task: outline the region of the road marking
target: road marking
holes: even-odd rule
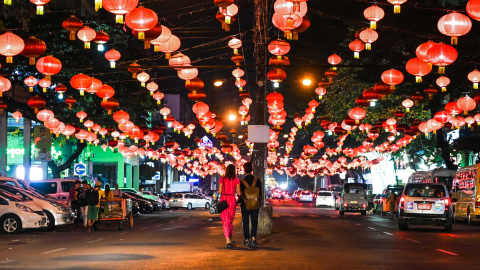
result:
[[[412,239],[406,239],[409,241],[416,243],[420,243],[422,242]]]
[[[64,250],[67,248],[60,248],[58,249],[52,250],[42,253],[43,254],[48,254]]]
[[[372,230],[376,230],[376,229],[372,227],[367,227]]]
[[[94,240],[85,242],[88,243],[90,243],[88,244],[100,241],[105,239],[106,238],[101,238],[99,239]]]
[[[393,236],[393,234],[387,232],[383,232],[383,233],[388,235]]]
[[[11,260],[1,261],[0,264],[3,264],[13,262],[16,260],[14,259]]]
[[[440,249],[436,249],[436,250],[450,255],[457,256],[458,254],[444,250]]]
[[[358,223],[354,223],[356,224],[355,225],[360,226],[362,225]]]

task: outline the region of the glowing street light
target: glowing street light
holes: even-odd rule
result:
[[[219,87],[223,85],[223,81],[219,80],[218,80],[214,82],[214,86]]]
[[[237,118],[238,117],[234,114],[232,113],[231,112],[228,116],[229,121],[235,121]]]
[[[302,84],[305,86],[310,86],[312,84],[312,80],[308,78],[306,78],[302,80]]]

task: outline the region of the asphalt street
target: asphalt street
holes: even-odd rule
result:
[[[436,227],[414,227],[408,231],[398,231],[397,222],[386,217],[375,215],[362,216],[348,213],[344,216],[339,216],[337,211],[327,208],[314,208],[312,204],[287,201],[273,201],[274,234],[258,236],[259,248],[244,247],[240,244],[243,240],[239,222],[240,214],[238,210],[235,229],[237,246],[226,250],[219,215],[212,216],[206,209],[164,211],[135,217],[135,228],[119,231],[115,223],[100,225],[100,231],[89,233],[80,226],[59,227],[53,232],[36,232],[28,231],[18,235],[0,235],[0,268],[5,269],[188,269],[409,269],[479,269],[477,258],[480,245],[480,226],[469,226],[465,224],[455,224],[452,232],[447,233]]]

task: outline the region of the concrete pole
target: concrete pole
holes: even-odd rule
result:
[[[5,110],[0,116],[0,175],[5,176],[7,176],[7,140],[8,128],[8,124],[7,117],[8,119],[8,114]]]
[[[31,132],[32,122],[30,119],[24,118],[24,132],[23,136],[24,140],[24,148],[25,150],[23,159],[24,175],[24,180],[28,183],[30,180],[31,155]]]

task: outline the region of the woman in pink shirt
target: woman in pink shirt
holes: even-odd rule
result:
[[[219,183],[219,188],[218,192],[221,197],[220,201],[227,201],[228,207],[220,214],[223,224],[224,235],[226,239],[226,247],[229,248],[232,246],[233,226],[233,222],[236,210],[236,206],[235,190],[239,196],[241,195],[240,186],[240,181],[236,175],[236,170],[235,165],[231,164],[227,166],[225,176],[220,178]]]

